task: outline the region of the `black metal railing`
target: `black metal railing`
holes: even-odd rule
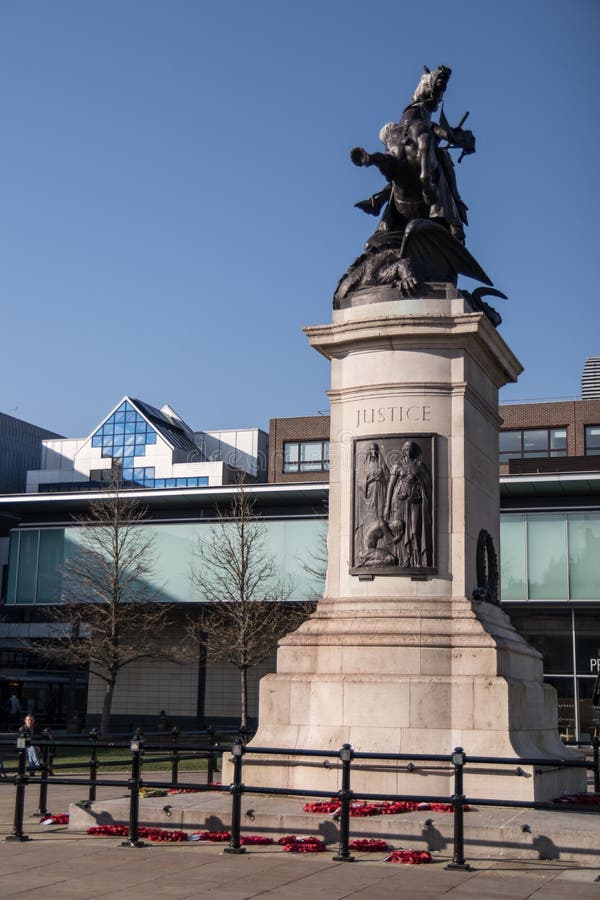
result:
[[[241,827],[242,795],[247,794],[339,799],[339,844],[334,859],[346,862],[354,861],[350,851],[350,822],[352,801],[408,801],[451,804],[453,812],[453,858],[446,868],[470,870],[465,858],[464,835],[464,811],[466,805],[540,809],[561,811],[574,809],[550,801],[500,800],[466,796],[463,790],[466,764],[502,766],[509,776],[524,776],[523,766],[532,766],[537,774],[554,769],[579,768],[593,771],[594,791],[600,787],[600,739],[596,736],[592,742],[592,758],[577,760],[562,758],[468,756],[460,746],[450,754],[403,754],[359,752],[346,743],[338,750],[310,750],[247,746],[245,733],[226,745],[209,729],[182,742],[182,735],[174,728],[170,735],[171,743],[146,741],[143,731],[137,730],[130,741],[101,741],[93,730],[87,742],[53,740],[48,735],[34,742],[41,752],[38,777],[27,773],[27,752],[32,740],[21,733],[16,740],[17,766],[5,769],[13,776],[0,783],[16,785],[13,831],[5,840],[22,842],[30,839],[23,831],[25,791],[28,784],[38,784],[40,789],[38,814],[47,814],[48,786],[53,785],[73,785],[88,786],[88,800],[94,802],[98,786],[126,788],[130,791],[128,834],[122,845],[133,847],[144,846],[138,835],[140,788],[175,788],[179,786],[179,762],[183,759],[207,759],[207,782],[186,782],[186,788],[200,792],[221,791],[231,795],[230,841],[225,853],[243,854]],[[454,775],[452,796],[367,793],[352,790],[352,765],[357,761],[406,763],[405,771],[412,772],[416,763],[442,763]],[[341,787],[339,791],[245,785],[243,778],[244,758],[248,755],[259,755],[272,761],[278,757],[319,758],[327,768],[334,768],[329,760],[337,760],[341,770]],[[213,784],[218,755],[229,750],[232,754],[233,772],[231,785]],[[59,764],[54,761],[60,748],[90,747],[90,758],[88,762]],[[143,766],[159,762],[171,761],[171,778],[169,782],[143,778]],[[130,773],[127,779],[97,779],[100,766],[126,766]],[[130,751],[124,759],[98,761],[98,750],[116,748]],[[89,768],[87,778],[62,776],[54,774],[60,768]]]

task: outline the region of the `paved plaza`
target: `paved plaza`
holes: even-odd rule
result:
[[[138,848],[120,847],[120,838],[94,837],[69,832],[66,826],[43,827],[33,813],[37,806],[37,788],[31,787],[26,793],[24,830],[31,838],[27,843],[0,843],[0,898],[24,897],[48,900],[123,900],[163,898],[182,900],[206,896],[224,900],[328,898],[352,898],[356,900],[382,900],[406,896],[416,899],[447,897],[482,898],[600,898],[600,867],[548,861],[498,860],[476,859],[473,872],[445,871],[449,856],[437,855],[431,865],[409,866],[384,863],[384,854],[355,854],[355,863],[334,862],[332,852],[308,855],[286,854],[281,847],[249,847],[243,856],[225,855],[223,846],[200,843],[178,844],[153,844]],[[85,788],[51,785],[50,806],[53,813],[67,812],[69,804],[85,797]],[[4,783],[0,787],[0,832],[3,838],[12,831],[14,787]],[[99,789],[99,799],[115,795],[115,788]]]

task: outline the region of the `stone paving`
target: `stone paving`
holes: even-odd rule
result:
[[[288,900],[318,897],[335,899],[384,900],[408,895],[415,900],[430,898],[562,898],[600,898],[600,866],[570,864],[557,861],[475,860],[473,872],[446,871],[447,856],[437,855],[433,864],[417,866],[396,865],[384,862],[384,854],[355,854],[355,863],[334,862],[331,852],[302,856],[285,853],[280,847],[251,847],[241,856],[224,854],[222,845],[194,844],[155,844],[137,848],[122,847],[118,838],[90,837],[69,832],[66,826],[41,827],[38,817],[31,815],[37,809],[37,789],[30,787],[26,793],[24,831],[32,838],[26,843],[0,843],[0,898],[24,897],[45,900],[129,900],[163,898],[182,900],[206,896],[218,900]],[[49,796],[52,813],[66,812],[70,803],[86,797],[81,787],[52,785]],[[3,840],[12,831],[14,787],[0,782],[0,836]],[[115,788],[100,788],[98,798],[114,796]],[[186,779],[193,780],[198,776],[185,772]]]

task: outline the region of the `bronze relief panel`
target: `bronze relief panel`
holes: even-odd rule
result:
[[[354,439],[353,520],[350,573],[358,575],[394,575],[425,576],[435,574],[435,493],[434,486],[435,434],[405,434]]]

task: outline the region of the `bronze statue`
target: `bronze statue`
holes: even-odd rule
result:
[[[412,295],[425,281],[455,284],[460,273],[492,286],[491,280],[464,246],[464,228],[467,224],[467,208],[458,191],[450,148],[460,148],[462,157],[475,152],[475,136],[463,128],[468,112],[456,127],[450,126],[442,110],[439,123],[431,118],[442,100],[452,70],[441,65],[433,73],[426,68],[410,103],[405,109],[399,122],[386,124],[379,133],[386,152],[369,153],[359,146],[351,151],[351,158],[356,166],[375,166],[388,182],[382,191],[355,205],[367,214],[378,215],[384,210],[379,225],[365,246],[365,250],[339,282],[334,298],[334,305],[339,308],[349,294],[361,289],[377,286],[398,286],[405,295]],[[480,299],[484,289],[478,289],[474,302],[475,308],[485,308]],[[485,291],[501,297],[500,291]]]

